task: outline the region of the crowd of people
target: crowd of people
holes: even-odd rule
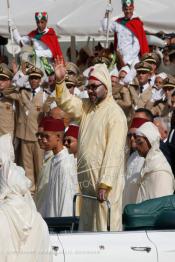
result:
[[[169,39],[164,41],[164,48],[150,46],[145,33],[143,23],[140,19],[134,15],[134,0],[122,0],[122,10],[125,15],[108,24],[107,18],[112,6],[108,5],[105,15],[101,22],[101,26],[104,31],[114,32],[115,41],[108,48],[104,48],[99,42],[93,51],[87,45],[77,52],[77,59],[76,63],[71,62],[70,49],[67,53],[68,57],[63,57],[54,29],[47,27],[48,17],[47,12],[37,12],[35,16],[37,28],[26,36],[21,37],[13,21],[10,22],[14,38],[21,48],[20,58],[9,62],[1,55],[0,62],[0,152],[6,152],[0,155],[1,164],[0,199],[6,204],[8,196],[15,213],[18,207],[12,197],[21,199],[26,211],[24,196],[31,194],[33,198],[28,199],[29,210],[24,214],[26,221],[33,211],[39,224],[39,222],[33,200],[39,213],[44,217],[61,217],[72,216],[74,194],[78,193],[95,197],[97,200],[87,199],[77,199],[76,213],[80,216],[79,230],[88,231],[107,231],[107,215],[106,200],[110,200],[111,208],[110,227],[112,231],[122,230],[122,211],[125,205],[137,203],[150,199],[174,194],[175,157],[175,72],[174,53]],[[8,187],[10,193],[6,194],[4,177],[14,174],[18,182],[10,181]],[[8,144],[11,139],[13,143],[13,149],[8,148]],[[14,151],[14,158],[9,156],[8,150]],[[11,210],[9,216],[15,224]],[[26,226],[23,219],[19,227]],[[45,235],[46,231],[43,223],[42,229]],[[23,168],[25,171],[25,182]]]

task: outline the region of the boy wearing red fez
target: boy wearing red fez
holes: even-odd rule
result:
[[[53,118],[49,116],[48,117],[44,117],[40,122],[38,127],[38,131],[36,134],[40,148],[44,150],[44,153],[43,164],[38,176],[36,191],[34,199],[38,212],[40,212],[41,215],[44,216],[45,208],[45,204],[44,202],[47,191],[48,184],[49,180],[50,169],[51,165],[51,160],[53,156],[53,154],[52,150],[47,150],[42,138],[43,136],[44,122]]]
[[[78,144],[78,137],[79,127],[75,125],[69,125],[68,129],[65,134],[64,137],[64,144],[67,148],[70,154],[74,154],[74,158],[75,157],[77,156]]]
[[[74,157],[68,153],[67,149],[63,146],[63,142],[64,130],[65,129],[63,121],[59,119],[50,118],[43,122],[43,126],[42,141],[47,149],[52,151],[54,155],[52,159],[51,167],[49,176],[49,180],[47,188],[47,193],[44,200],[44,207],[45,205],[44,214],[45,217],[51,217],[72,216],[73,200],[74,195],[77,193],[78,186],[77,177],[77,172],[76,167],[74,161]]]

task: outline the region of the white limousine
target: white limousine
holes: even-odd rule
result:
[[[121,232],[78,232],[78,223],[79,219],[76,216],[63,218],[47,218],[45,219],[49,227],[50,233],[50,240],[53,253],[53,262],[112,262],[116,261],[123,262],[175,262],[175,207],[174,202],[175,196],[170,196],[150,201],[146,201],[138,205],[128,205],[124,211],[124,219],[125,229]],[[108,215],[110,215],[110,206]]]

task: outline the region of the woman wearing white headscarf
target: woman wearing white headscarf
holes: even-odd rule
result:
[[[52,261],[49,252],[49,236],[47,227],[44,221],[36,210],[33,200],[30,194],[31,181],[26,177],[23,168],[20,167],[13,163],[14,155],[11,140],[11,136],[8,134],[0,137],[0,219],[0,233],[1,231],[0,240],[0,262],[7,262],[45,262]]]
[[[144,164],[141,171],[140,179],[139,184],[140,182],[136,203],[141,202],[150,199],[173,194],[174,190],[174,177],[171,168],[163,154],[159,148],[160,140],[160,136],[159,132],[157,128],[154,124],[150,122],[145,122],[141,127],[137,129],[136,134],[136,140],[137,150],[140,155],[145,158]]]

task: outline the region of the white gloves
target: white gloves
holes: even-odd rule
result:
[[[162,100],[164,93],[163,89],[159,89],[161,90],[156,90],[156,91],[152,93],[151,102],[155,102],[161,100]]]
[[[111,4],[109,2],[106,7],[106,13],[112,12],[113,10],[113,8]]]
[[[42,57],[43,55],[43,51],[41,50],[35,50],[37,58],[38,57]]]
[[[11,19],[12,18],[8,19],[8,24],[11,29],[14,30],[16,29],[16,26],[13,20]]]

